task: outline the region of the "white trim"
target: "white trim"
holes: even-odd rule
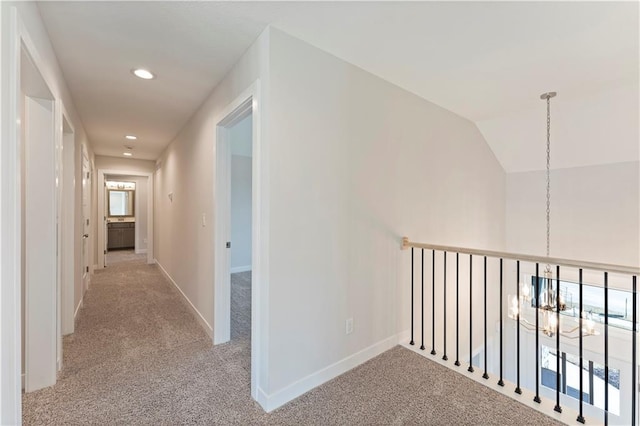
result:
[[[214,209],[214,225],[211,236],[214,243],[214,325],[213,340],[215,344],[225,342],[230,336],[230,296],[229,279],[230,271],[229,258],[225,244],[230,234],[230,224],[226,219],[229,213],[222,210],[223,203],[217,195],[225,194],[225,187],[229,182],[228,170],[219,170],[221,155],[230,155],[230,150],[224,151],[224,127],[238,120],[250,110],[252,115],[252,268],[251,339],[251,395],[254,400],[259,400],[260,378],[260,367],[268,365],[268,353],[262,350],[268,347],[267,323],[268,319],[268,225],[268,198],[266,194],[268,174],[266,170],[265,151],[262,146],[261,110],[260,79],[256,80],[215,117],[216,126],[214,164],[216,163],[213,189]],[[222,153],[218,151],[222,146]]]
[[[392,336],[359,351],[297,381],[270,395],[266,394],[261,388],[259,391],[259,397],[258,401],[268,413],[278,408],[292,400],[317,387],[343,374],[352,369],[398,345],[401,334],[397,334]]]
[[[19,424],[21,420],[21,258],[21,230],[20,193],[20,153],[19,146],[20,134],[18,98],[18,89],[20,85],[20,36],[17,12],[16,8],[0,5],[1,14],[3,46],[1,50],[3,63],[9,64],[0,70],[1,114],[0,175],[0,194],[1,198],[0,223],[0,271],[1,275],[0,296],[0,344],[2,351],[0,366],[0,424]]]
[[[77,321],[77,317],[81,308],[82,308],[83,304],[83,297],[79,302],[74,312],[74,322]]]
[[[146,172],[105,169],[98,169],[98,191],[97,202],[98,207],[97,214],[98,234],[97,238],[98,250],[98,262],[93,269],[104,268],[105,264],[105,255],[99,252],[106,250],[106,240],[105,236],[106,224],[104,220],[105,215],[104,194],[104,189],[105,175],[123,175],[130,176],[147,177],[147,247],[146,251],[147,255],[147,264],[153,264],[155,261],[153,250],[153,237],[154,215],[153,211],[154,205],[153,198],[154,184],[154,173]]]
[[[145,254],[149,251],[146,249],[135,249],[135,254]]]
[[[77,222],[75,204],[76,189],[74,184],[76,175],[76,160],[75,134],[67,114],[63,111],[62,118],[62,143],[62,173],[61,224],[62,228],[60,233],[62,246],[61,255],[62,266],[61,299],[59,314],[61,318],[61,337],[73,333],[75,326],[73,318],[74,312],[76,266],[75,243],[77,238],[76,227]],[[67,133],[64,129],[64,122],[71,129]],[[61,352],[62,350],[62,340],[59,344]]]
[[[190,310],[200,325],[211,339],[213,333],[213,329],[203,316],[193,304],[190,300],[180,288],[174,280],[158,261],[154,260],[161,272],[164,276],[173,286],[182,297],[180,298],[183,302]]]
[[[246,265],[244,266],[234,267],[230,268],[230,272],[231,274],[236,273],[251,271],[252,269],[252,265]]]

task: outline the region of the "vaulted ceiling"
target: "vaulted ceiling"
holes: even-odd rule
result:
[[[124,134],[137,133],[136,158],[155,159],[235,62],[269,23],[376,75],[477,123],[506,172],[541,168],[544,131],[544,106],[538,98],[541,93],[552,90],[560,92],[555,105],[559,117],[568,116],[570,125],[558,128],[559,145],[567,137],[555,166],[572,166],[637,158],[638,70],[639,62],[638,3],[588,2],[173,2],[99,2],[71,3],[45,2],[39,6],[69,86],[97,154],[121,156]],[[604,123],[606,128],[618,129],[611,139],[620,146],[603,158],[593,146],[601,146],[603,133],[589,128]],[[142,65],[156,72],[159,78],[147,82],[132,77],[129,70]],[[582,127],[578,135],[570,131],[575,125]],[[579,142],[584,149],[576,155],[575,148]]]

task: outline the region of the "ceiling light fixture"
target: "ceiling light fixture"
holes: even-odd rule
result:
[[[138,138],[134,135],[126,135],[125,138],[129,140],[135,140]]]
[[[133,69],[132,72],[134,75],[142,79],[148,80],[156,78],[154,74],[148,70],[141,68],[137,68],[139,69]]]
[[[130,152],[124,152],[123,155],[126,156],[131,156],[134,155]]]

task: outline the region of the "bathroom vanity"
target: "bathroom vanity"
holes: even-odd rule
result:
[[[107,223],[108,240],[107,249],[109,250],[116,249],[135,248],[135,222],[116,221]]]

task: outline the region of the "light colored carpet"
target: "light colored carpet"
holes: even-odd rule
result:
[[[106,259],[106,265],[111,266],[117,263],[123,262],[127,262],[139,260],[145,260],[148,256],[145,254],[136,254],[134,249],[124,249],[122,250],[112,250],[107,252]]]
[[[231,274],[231,340],[245,340],[247,345],[250,345],[251,329],[251,272],[243,272]]]
[[[232,342],[214,347],[155,266],[137,260],[115,264],[95,275],[79,316],[75,334],[64,339],[64,368],[56,386],[24,395],[23,401],[24,423],[28,425],[169,425],[196,424],[200,425],[255,424],[302,425],[398,425],[402,424],[465,425],[555,425],[555,421],[489,389],[401,347],[396,347],[353,370],[315,389],[270,414],[265,413],[250,397],[249,344],[249,312],[234,314]],[[250,303],[241,295],[250,295],[250,276],[235,276],[232,297],[233,306],[249,307]]]

